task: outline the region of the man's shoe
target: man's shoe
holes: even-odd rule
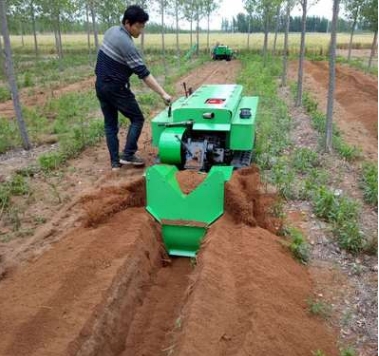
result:
[[[122,166],[120,163],[112,163],[112,167],[111,165],[112,169],[111,167],[112,172],[115,172],[120,171],[120,170]]]
[[[135,155],[132,156],[127,158],[124,158],[120,159],[120,163],[124,165],[142,166],[146,165],[145,164],[145,161],[141,158]]]

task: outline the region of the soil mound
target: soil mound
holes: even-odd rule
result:
[[[283,355],[300,356],[311,355],[319,349],[330,356],[339,354],[335,345],[335,335],[323,325],[320,320],[309,315],[307,311],[307,300],[312,294],[311,282],[307,270],[293,259],[280,243],[278,237],[259,227],[251,227],[244,224],[235,225],[234,218],[227,213],[209,229],[204,246],[199,254],[197,267],[191,277],[193,281],[189,298],[182,312],[181,325],[176,337],[174,355],[216,355],[284,356]]]
[[[231,215],[236,223],[243,223],[252,226],[259,226],[275,233],[281,228],[281,221],[272,214],[272,206],[279,198],[273,193],[265,193],[261,183],[258,166],[253,166],[235,171],[230,181],[227,182],[225,188],[225,211]]]
[[[161,265],[161,248],[159,232],[155,223],[142,208],[130,208],[116,214],[104,224],[95,228],[79,228],[63,238],[36,260],[10,273],[0,284],[0,335],[0,354],[10,356],[27,355],[31,356],[52,355],[98,355],[107,356],[120,354],[124,347],[124,337],[128,333],[135,309],[140,305],[144,295],[144,288],[150,281],[150,277]]]
[[[111,216],[122,210],[132,207],[142,207],[146,205],[146,196],[145,181],[144,177],[140,177],[130,182],[128,182],[115,186],[104,187],[97,191],[86,195],[81,199],[85,212],[86,212],[83,218],[84,226],[87,227],[94,227],[103,222]]]

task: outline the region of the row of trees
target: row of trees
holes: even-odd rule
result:
[[[85,32],[87,24],[86,18],[94,16],[98,27],[101,32],[110,26],[120,22],[120,18],[125,8],[132,1],[118,0],[109,1],[91,0],[7,0],[8,10],[8,27],[11,34],[30,34],[35,30],[39,33],[52,32],[57,25],[53,25],[58,21],[61,32]],[[170,17],[171,22],[176,16],[176,10],[179,20],[195,21],[204,19],[213,14],[220,4],[221,0],[194,0],[190,1],[178,0],[163,0],[166,11],[166,15]],[[250,32],[262,32],[264,28],[264,22],[259,12],[254,14],[240,13],[234,18],[223,18],[220,30],[226,32],[238,32],[247,33],[250,27]],[[369,25],[362,13],[363,1],[354,1],[348,0],[345,5],[347,12],[347,19],[338,18],[338,31],[343,32],[350,31],[351,27],[367,30]],[[311,16],[306,19],[306,31],[311,32],[329,32],[330,21],[323,17]],[[277,23],[279,32],[284,32],[285,24],[285,8],[279,4],[270,21],[270,31],[274,30]],[[133,1],[148,8],[150,13],[157,12],[162,6],[162,0]],[[290,17],[289,32],[301,32],[301,16]],[[147,27],[147,32],[152,33],[162,32],[161,24],[150,21]],[[165,32],[175,32],[175,27],[164,25]]]
[[[240,13],[230,21],[226,18],[222,18],[221,29],[222,32],[236,32],[247,33],[250,27],[251,32],[263,32],[263,26],[262,19],[258,16],[252,16],[250,19],[248,15]],[[306,21],[306,32],[317,32],[326,33],[330,32],[330,21],[324,17],[310,16],[312,17],[307,16]],[[278,32],[285,32],[285,17],[284,10],[282,8],[278,18],[276,14],[270,24],[270,32],[275,31],[276,25],[278,23]],[[353,24],[353,19],[347,19],[339,18],[337,26],[339,32],[349,32]],[[289,30],[291,32],[301,32],[302,18],[299,16],[295,17],[290,17]],[[363,19],[361,19],[354,24],[356,28],[364,31],[369,29],[369,24]]]

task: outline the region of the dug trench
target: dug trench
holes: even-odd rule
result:
[[[338,354],[335,333],[321,320],[309,314],[306,301],[312,296],[312,285],[307,269],[294,260],[281,238],[275,235],[281,223],[271,213],[275,196],[266,192],[260,182],[258,169],[254,166],[235,172],[225,187],[225,214],[210,227],[196,259],[168,258],[162,244],[159,224],[145,211],[145,181],[142,177],[114,186],[101,188],[83,197],[81,201],[83,212],[81,226],[70,232],[47,251],[32,261],[8,273],[0,285],[0,354],[8,356],[17,355],[99,355],[103,356],[152,355],[294,355],[305,356],[321,350],[329,356]],[[201,181],[195,172],[182,172],[176,177],[183,191],[190,192]]]

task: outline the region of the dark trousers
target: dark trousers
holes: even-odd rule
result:
[[[134,155],[138,148],[137,143],[141,133],[144,121],[143,115],[133,93],[123,85],[112,82],[96,80],[96,92],[104,117],[104,123],[107,146],[110,154],[111,164],[119,164],[119,146],[118,133],[119,129],[118,122],[118,112],[120,112],[130,120],[130,124],[123,153],[125,159],[129,158]]]

